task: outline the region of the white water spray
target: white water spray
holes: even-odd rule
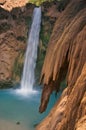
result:
[[[36,7],[33,12],[33,16],[31,28],[30,32],[28,37],[27,46],[25,57],[24,67],[23,69],[23,73],[21,81],[21,87],[18,91],[20,92],[18,93],[21,93],[25,95],[25,94],[35,92],[33,89],[33,87],[35,80],[35,76],[34,76],[35,74],[34,73],[36,65],[37,53],[38,46],[39,42],[39,35],[40,31],[41,19],[41,7]]]

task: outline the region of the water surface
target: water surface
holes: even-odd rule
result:
[[[24,126],[29,130],[33,130],[35,129],[34,126],[39,123],[40,123],[41,120],[47,115],[54,104],[59,97],[60,96],[60,92],[57,96],[57,97],[56,99],[55,94],[52,94],[50,100],[47,110],[42,114],[41,115],[38,111],[40,102],[41,92],[42,91],[38,91],[37,93],[30,94],[27,96],[26,97],[15,92],[17,91],[11,89],[9,90],[0,90],[0,119],[9,121],[16,124],[17,125],[16,123],[19,122],[21,123],[19,124]]]

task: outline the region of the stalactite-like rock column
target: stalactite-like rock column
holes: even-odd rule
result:
[[[86,128],[86,111],[85,107],[86,101],[86,1],[84,0],[72,0],[68,5],[66,8],[62,13],[58,19],[56,23],[49,43],[42,71],[41,76],[41,81],[44,85],[43,91],[42,94],[41,103],[39,111],[41,112],[45,111],[49,100],[50,94],[51,94],[53,90],[57,91],[59,90],[61,81],[65,79],[66,78],[67,85],[67,89],[65,90],[64,91],[61,97],[54,107],[50,113],[43,122],[38,125],[37,130],[43,130],[41,129],[48,130],[85,130]]]
[[[47,89],[49,93],[50,91],[49,97],[53,90],[54,90],[58,91],[60,86],[61,81],[65,79],[66,78],[67,83],[68,87],[72,87],[75,83],[77,79],[81,73],[83,66],[86,60],[86,52],[85,54],[86,46],[85,36],[86,14],[86,5],[84,0],[78,0],[76,1],[72,0],[68,5],[57,21],[54,28],[50,41],[48,47],[47,52],[44,63],[41,75],[41,81],[44,85],[44,89],[43,90],[41,104],[40,108],[40,112],[42,112],[46,109],[45,108],[44,106],[48,107],[46,106],[48,105],[43,105],[49,102],[49,98],[47,95],[46,97]],[[51,85],[52,81],[54,83]]]

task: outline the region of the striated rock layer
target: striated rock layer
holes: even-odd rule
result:
[[[42,123],[40,123],[36,129],[39,130],[86,130],[86,64],[85,64],[82,70],[80,75],[76,81],[75,85],[74,85],[72,90],[69,95],[68,93],[69,89],[68,86],[64,91],[58,102],[56,103],[54,107],[49,114],[44,120]]]
[[[47,52],[44,63],[41,75],[41,82],[43,82],[44,86],[42,96],[41,104],[40,108],[40,112],[43,112],[47,106],[47,105],[49,98],[49,97],[53,90],[58,91],[60,86],[61,81],[63,81],[66,77],[67,85],[70,89],[71,90],[77,79],[81,73],[84,63],[85,65],[86,59],[86,52],[85,54],[86,48],[86,4],[85,0],[78,0],[76,1],[72,0],[65,10],[60,16],[57,21],[54,28],[50,41],[48,47]]]
[[[48,46],[47,52],[44,63],[41,75],[41,81],[44,85],[41,100],[41,104],[39,110],[40,112],[44,112],[47,107],[48,101],[49,103],[49,98],[52,92],[55,91],[59,91],[61,82],[66,79],[67,87],[63,92],[63,93],[61,97],[49,114],[43,122],[38,125],[37,130],[86,130],[86,1],[84,0],[72,0],[68,5],[64,11],[62,13],[58,19],[56,23],[49,43]]]

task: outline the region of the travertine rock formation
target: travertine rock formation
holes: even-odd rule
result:
[[[57,20],[49,43],[48,46],[47,52],[44,63],[41,76],[41,81],[44,85],[41,100],[41,104],[39,110],[41,112],[45,111],[46,108],[49,101],[50,94],[54,91],[59,91],[61,82],[66,79],[67,86],[66,90],[64,90],[62,95],[58,102],[55,105],[48,116],[44,119],[42,123],[40,123],[36,129],[39,130],[86,130],[86,1],[84,0],[72,0],[65,9]]]
[[[44,120],[42,123],[40,123],[36,129],[39,130],[86,130],[86,63],[83,67],[82,71],[75,84],[73,87],[72,91],[71,91],[69,95],[69,88],[67,87],[64,91],[58,102],[56,103],[54,107],[49,114]]]
[[[42,99],[40,108],[40,112],[43,112],[47,106],[47,105],[49,98],[49,97],[53,90],[54,90],[58,91],[60,86],[61,81],[63,81],[66,77],[67,79],[67,86],[71,88],[75,83],[77,79],[81,73],[84,63],[85,65],[86,59],[86,52],[85,54],[86,48],[86,5],[84,0],[78,0],[76,1],[72,0],[65,10],[58,19],[55,25],[50,41],[48,47],[47,52],[44,63],[41,76],[41,82],[43,82],[44,86],[43,92],[42,95]]]
[[[21,10],[23,10],[25,6],[28,2],[28,0],[0,0],[0,3],[1,7],[9,11],[10,11],[14,8],[17,7],[21,7]]]

